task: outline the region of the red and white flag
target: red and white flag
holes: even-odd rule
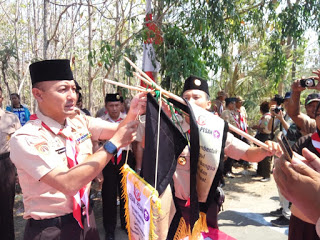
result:
[[[155,81],[155,77],[157,72],[159,71],[160,65],[158,61],[157,62],[156,57],[154,49],[153,44],[161,44],[163,40],[160,31],[158,27],[152,20],[151,4],[151,0],[147,0],[146,3],[146,14],[145,23],[149,31],[148,34],[148,39],[144,42],[143,47],[143,57],[142,70],[154,81]],[[141,80],[141,86],[146,87],[146,85]]]

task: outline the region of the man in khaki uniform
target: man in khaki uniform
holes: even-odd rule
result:
[[[11,161],[9,157],[10,152],[9,141],[11,136],[17,129],[21,127],[20,122],[18,118],[15,114],[1,109],[3,99],[1,86],[0,89],[0,149],[0,212],[0,235],[2,239],[14,239],[14,232],[13,211],[15,191],[15,168]]]
[[[127,162],[130,167],[134,168],[133,162],[134,158],[131,150],[131,146],[127,146],[129,147],[123,149],[119,149],[117,156],[114,157],[113,161],[109,162],[102,172],[104,181],[103,182],[102,189],[101,194],[102,192],[103,218],[103,223],[106,235],[105,238],[107,240],[115,240],[115,231],[117,220],[117,197],[119,192],[120,198],[120,215],[121,229],[126,230],[125,214],[124,207],[124,199],[120,197],[124,191],[121,184],[122,175],[120,169],[124,164],[126,160],[127,151],[129,151],[128,156],[128,162]],[[112,94],[108,93],[110,94],[106,94],[105,101],[105,108],[107,113],[101,116],[100,118],[106,121],[113,123],[119,124],[126,118],[126,114],[121,112],[122,105],[121,96],[117,93]]]
[[[176,170],[173,176],[176,201],[180,208],[182,216],[187,224],[190,224],[190,218],[189,214],[190,204],[190,174],[191,170],[190,165],[190,152],[188,146],[187,146],[178,158],[178,162]],[[228,156],[237,160],[241,159],[252,162],[259,162],[267,156],[270,156],[281,151],[279,146],[276,142],[267,141],[266,143],[269,147],[269,152],[259,147],[253,147],[236,138],[229,132],[227,132],[221,150]],[[210,110],[211,106],[207,81],[195,76],[190,76],[185,82],[182,96],[190,102],[204,109]],[[208,207],[203,204],[203,208],[208,208],[207,213],[207,222],[210,227],[218,228],[217,221],[217,202],[211,202]],[[190,126],[187,121],[183,121],[181,125],[184,133],[188,134]],[[217,116],[213,115],[210,121],[214,121]],[[215,176],[219,178],[222,174],[217,172]],[[220,157],[224,157],[222,153]],[[202,207],[200,204],[200,212]]]
[[[11,141],[11,158],[17,168],[24,199],[24,205],[25,209],[24,218],[28,219],[25,230],[24,239],[52,239],[99,239],[99,235],[95,226],[95,220],[88,202],[90,185],[91,181],[98,175],[120,147],[123,147],[134,141],[138,122],[134,120],[139,112],[144,112],[143,94],[138,95],[133,99],[129,113],[122,123],[118,125],[80,114],[79,110],[75,108],[76,100],[76,87],[70,67],[70,60],[46,60],[40,62],[36,62],[30,65],[30,72],[32,83],[32,93],[38,103],[39,109],[27,124],[15,133]],[[92,149],[92,141],[104,140],[109,139],[106,143],[93,154]]]

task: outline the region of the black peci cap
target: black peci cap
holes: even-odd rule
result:
[[[121,96],[117,93],[113,94],[106,94],[105,101],[105,103],[109,102],[113,102],[120,101],[121,103]]]
[[[33,85],[36,83],[46,81],[68,80],[74,80],[70,65],[70,61],[66,59],[57,59],[53,60],[46,60],[33,63],[29,66],[29,68],[32,84]]]
[[[184,87],[183,92],[188,91],[186,90],[191,90],[196,89],[201,90],[208,94],[209,95],[208,85],[207,81],[199,77],[190,75],[186,80],[184,84]]]
[[[227,98],[225,99],[226,105],[227,105],[232,102],[236,102],[237,100],[237,98],[233,97],[229,98]]]

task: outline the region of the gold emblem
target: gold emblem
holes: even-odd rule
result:
[[[120,95],[116,95],[116,99],[119,100],[120,99]]]
[[[199,79],[195,79],[194,82],[194,83],[196,86],[200,86],[201,85],[201,81]]]
[[[45,142],[41,142],[39,143],[34,145],[34,146],[36,149],[40,154],[47,154],[45,155],[49,154],[49,147],[47,143]]]
[[[178,163],[183,166],[187,163],[185,162],[187,162],[185,157],[181,156],[178,158]]]

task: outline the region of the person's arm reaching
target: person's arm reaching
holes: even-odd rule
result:
[[[265,143],[268,145],[269,151],[266,150],[260,147],[252,147],[248,148],[248,149],[242,157],[241,155],[241,159],[245,160],[249,162],[258,162],[264,159],[265,157],[274,155],[281,156],[282,152],[282,151],[278,143],[271,141],[266,141]]]
[[[320,168],[320,159],[314,154],[305,148],[304,148],[302,152],[303,156],[308,160],[306,165],[303,161],[305,159],[295,153],[292,159],[292,163],[286,161],[284,156],[283,156],[275,161],[274,177],[281,192],[285,197],[302,211],[304,215],[310,219],[314,223],[316,223],[320,216],[320,173],[318,172]]]

